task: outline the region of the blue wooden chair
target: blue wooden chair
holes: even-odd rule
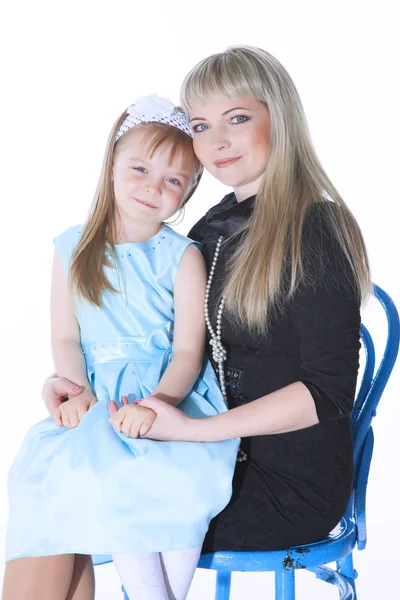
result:
[[[237,552],[221,551],[201,556],[199,568],[213,569],[217,571],[217,579],[215,600],[229,600],[232,571],[260,572],[275,571],[275,600],[295,600],[295,569],[307,569],[315,573],[318,578],[339,587],[340,600],[356,600],[355,578],[357,574],[353,567],[352,553],[356,545],[360,551],[366,547],[366,516],[365,507],[367,483],[374,442],[371,422],[376,413],[376,409],[392,370],[398,353],[400,328],[399,317],[395,306],[390,297],[382,289],[375,285],[374,294],[381,304],[385,312],[388,324],[388,334],[383,357],[375,374],[375,353],[373,341],[366,327],[362,324],[360,335],[365,351],[366,362],[363,376],[351,416],[354,444],[354,459],[355,463],[353,493],[345,514],[335,529],[322,541],[281,551],[261,552]],[[331,562],[336,562],[337,568],[333,569],[323,566]]]
[[[357,574],[353,567],[352,553],[356,545],[360,551],[366,547],[366,517],[365,510],[366,490],[374,440],[371,422],[376,413],[376,409],[392,370],[398,353],[400,328],[399,317],[395,306],[390,298],[382,289],[375,285],[374,294],[381,304],[385,312],[388,324],[388,334],[383,357],[375,374],[375,353],[373,341],[366,327],[362,324],[360,335],[364,347],[366,360],[364,372],[351,417],[354,442],[354,460],[355,464],[353,492],[345,514],[335,529],[324,540],[303,546],[290,548],[286,550],[266,552],[241,552],[221,551],[201,556],[199,568],[213,569],[217,571],[217,579],[215,600],[229,600],[232,571],[260,572],[275,571],[275,600],[295,600],[295,569],[306,569],[315,573],[318,578],[339,587],[340,600],[356,600],[355,580]],[[332,569],[323,565],[336,561],[337,569]],[[125,593],[124,599],[129,600]]]

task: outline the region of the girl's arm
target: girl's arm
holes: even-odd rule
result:
[[[78,322],[74,312],[73,302],[67,278],[59,254],[55,250],[54,254],[51,289],[51,341],[54,364],[58,377],[67,378],[84,389],[80,391],[92,393],[86,374],[86,365],[80,342],[80,332]]]
[[[176,407],[190,392],[199,374],[203,361],[205,341],[204,303],[206,284],[206,271],[203,258],[197,247],[192,245],[187,248],[182,257],[177,274],[174,286],[174,307],[175,317],[173,347],[173,357],[157,387],[151,395]]]

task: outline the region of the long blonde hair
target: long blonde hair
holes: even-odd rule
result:
[[[266,333],[274,309],[281,310],[305,279],[302,257],[302,236],[305,217],[311,205],[318,202],[326,203],[327,224],[332,235],[338,242],[351,268],[360,298],[366,298],[372,290],[366,248],[356,220],[325,172],[312,145],[302,104],[293,82],[285,69],[278,60],[264,50],[247,46],[234,46],[221,53],[210,56],[196,65],[186,77],[181,87],[181,103],[187,112],[191,107],[221,97],[247,97],[257,99],[265,104],[269,112],[271,123],[270,152],[266,169],[257,196],[253,214],[236,234],[241,236],[237,249],[230,258],[223,292],[226,308],[236,321],[252,330]],[[288,263],[290,267],[289,281],[284,281]]]
[[[200,180],[202,172],[202,167],[194,153],[192,141],[187,134],[173,126],[161,123],[142,123],[126,133],[115,143],[116,134],[126,117],[127,111],[123,112],[114,124],[108,139],[101,172],[96,192],[79,242],[74,252],[70,270],[70,285],[77,297],[83,299],[96,306],[101,306],[103,294],[109,292],[117,292],[106,276],[104,267],[110,267],[118,269],[118,260],[114,245],[117,240],[117,229],[118,225],[112,172],[115,155],[123,148],[128,136],[134,135],[137,130],[145,131],[144,150],[151,157],[158,148],[167,146],[171,147],[170,162],[180,153],[183,158],[185,166],[193,170],[193,184],[187,193],[183,201],[183,205],[187,202],[194,192]],[[105,252],[106,244],[110,245],[106,256]]]

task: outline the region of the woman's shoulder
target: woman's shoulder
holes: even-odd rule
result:
[[[342,209],[339,205],[334,202],[329,200],[314,202],[308,209],[305,217],[304,226],[304,233],[308,233],[310,235],[317,232],[327,233],[330,231],[332,222],[339,222],[340,218],[340,212]]]
[[[302,236],[303,253],[317,253],[334,251],[335,253],[339,252],[339,256],[343,255],[342,236],[342,213],[345,209],[333,202],[328,200],[314,203],[310,206],[305,216],[303,227]]]
[[[306,282],[321,285],[326,288],[343,288],[353,292],[357,287],[352,266],[350,262],[351,258],[342,234],[342,218],[341,211],[346,209],[329,200],[312,204],[305,217],[302,235],[302,246],[301,250],[302,264]]]

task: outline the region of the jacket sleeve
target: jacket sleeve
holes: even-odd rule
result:
[[[359,364],[360,336],[360,303],[358,290],[349,264],[341,248],[330,231],[323,213],[324,208],[315,208],[306,221],[303,236],[303,259],[305,282],[296,293],[290,306],[291,316],[300,347],[302,381],[308,388],[314,400],[318,417],[320,422],[332,420],[349,415],[353,407]]]

